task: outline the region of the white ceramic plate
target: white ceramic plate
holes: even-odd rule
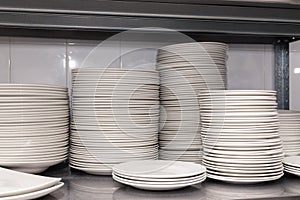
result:
[[[21,200],[36,199],[43,196],[47,195],[63,187],[64,183],[60,182],[55,185],[48,188],[47,188],[40,190],[27,193],[13,196],[5,197],[1,199],[3,200]]]
[[[102,169],[98,167],[96,168],[81,167],[73,166],[75,165],[70,165],[70,167],[75,169],[83,171],[90,174],[97,175],[111,175],[112,173],[112,169],[107,167],[108,168],[102,168]]]
[[[136,161],[124,163],[114,166],[114,171],[121,174],[125,174],[131,176],[144,177],[149,178],[147,177],[158,178],[175,178],[193,176],[199,174],[206,172],[204,171],[206,170],[204,166],[198,164],[188,163],[177,161],[150,160],[145,160],[143,161]]]
[[[266,177],[256,177],[252,178],[238,177],[229,177],[217,175],[209,174],[208,173],[207,177],[214,179],[220,180],[232,183],[243,183],[247,184],[252,183],[256,183],[270,181],[276,180],[282,177],[283,176],[283,172],[282,175],[280,172],[280,174],[272,176]]]
[[[53,178],[35,175],[28,174],[11,170],[3,168],[0,168],[1,183],[2,185],[0,189],[0,198],[18,195],[35,191],[41,190],[52,186],[58,183],[61,179],[59,178]]]
[[[296,168],[300,168],[300,156],[292,156],[290,157],[286,157],[283,159],[283,163],[286,165],[288,165]]]
[[[133,181],[119,177],[114,174],[113,175],[113,179],[121,183],[135,187],[140,189],[151,190],[172,190],[181,188],[200,183],[204,181],[205,179],[205,178],[197,180],[198,181],[192,181],[184,183],[180,183],[172,182],[169,184],[163,184],[159,182],[158,182],[154,184],[148,184],[148,181]]]

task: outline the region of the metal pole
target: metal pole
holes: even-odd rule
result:
[[[275,50],[275,71],[274,69],[275,75],[275,88],[277,92],[277,95],[278,109],[282,109],[287,110],[289,109],[289,41],[285,40],[278,40],[274,46]]]

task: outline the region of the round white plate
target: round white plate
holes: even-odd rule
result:
[[[143,177],[162,178],[176,178],[192,176],[206,172],[205,171],[205,167],[201,165],[198,164],[188,163],[177,161],[150,160],[146,160],[142,161],[136,161],[124,163],[114,166],[114,170],[118,173],[125,174],[131,176]]]

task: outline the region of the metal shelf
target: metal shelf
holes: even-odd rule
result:
[[[157,192],[141,190],[117,183],[109,176],[96,176],[87,174],[76,170],[70,169],[65,165],[58,165],[48,170],[43,174],[50,176],[62,177],[65,184],[63,188],[39,200],[64,200],[68,199],[72,200],[91,199],[103,199],[107,200],[111,199],[134,200],[132,199],[141,200],[157,200],[161,199],[168,200],[183,200],[187,199],[194,200],[216,200],[220,199],[225,200],[297,200],[300,198],[300,181],[299,177],[287,174],[279,180],[251,185],[243,184],[245,185],[234,184],[208,179],[204,183],[184,188],[178,190]]]
[[[1,35],[11,35],[12,31],[17,36],[40,36],[51,37],[52,32],[56,37],[81,38],[79,37],[87,38],[91,32],[95,35],[113,33],[133,28],[150,27],[158,27],[171,29],[194,35],[200,35],[221,34],[223,37],[223,41],[230,38],[230,41],[234,42],[234,38],[238,40],[251,36],[254,41],[265,43],[264,38],[269,42],[275,42],[278,38],[297,39],[300,35],[300,6],[296,5],[292,6],[288,4],[277,4],[257,3],[246,3],[215,0],[208,1],[192,0],[181,2],[177,0],[169,0],[159,1],[153,0],[135,1],[131,0],[125,1],[107,1],[91,0],[87,1],[79,0],[50,0],[46,1],[34,0],[2,0],[0,4],[0,25]],[[230,35],[235,37],[225,37]]]

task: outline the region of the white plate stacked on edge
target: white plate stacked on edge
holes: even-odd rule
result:
[[[284,171],[295,175],[300,176],[300,156],[289,156],[291,157],[286,157],[283,159]]]
[[[192,163],[188,162],[177,161],[157,160],[145,160],[143,161],[135,161],[127,162],[114,166],[113,171],[113,179],[121,183],[135,187],[140,189],[151,190],[171,190],[189,186],[203,182],[206,178],[206,171],[205,167],[199,164]]]
[[[35,173],[39,173],[51,166],[59,163],[63,161],[67,158],[68,150],[69,114],[69,104],[68,100],[67,89],[62,87],[46,85],[28,84],[0,84],[0,166],[6,167],[23,172]]]
[[[0,192],[0,200],[22,200],[35,199],[46,195],[57,190],[65,184],[61,182],[61,178],[55,178],[47,177],[36,175],[28,174],[7,169],[3,168],[0,168],[0,179],[1,183]]]
[[[100,69],[84,68],[73,70],[73,92],[72,96],[73,114],[71,136],[70,161],[71,167],[77,169],[93,174],[106,175],[111,174],[113,165],[132,160],[158,159],[158,131],[159,109],[159,77],[156,71],[129,70],[123,69]]]
[[[214,179],[230,182],[241,183],[252,183],[268,181],[279,179],[283,174],[282,157],[283,159],[282,144],[278,131],[279,125],[276,100],[275,91],[251,90],[217,90],[199,94],[200,111],[202,130],[201,130],[203,145],[203,163],[207,168],[207,176]]]
[[[160,97],[161,107],[160,130],[159,138],[160,154],[160,159],[189,161],[201,163],[201,154],[202,149],[201,142],[200,129],[199,106],[197,96],[201,91],[209,89],[226,89],[226,69],[227,51],[228,47],[226,44],[213,42],[196,42],[190,43],[177,44],[163,47],[158,50],[157,61],[157,69],[160,74]]]
[[[283,142],[283,151],[286,157],[287,156],[295,156],[300,155],[300,112],[298,111],[284,110],[280,110],[278,111],[279,115],[279,122],[280,120],[279,133],[281,138]]]

